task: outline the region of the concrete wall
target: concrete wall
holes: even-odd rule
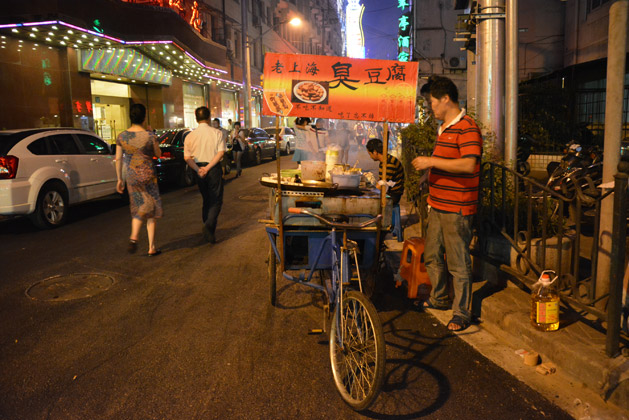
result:
[[[542,0],[519,1],[519,80],[526,80],[539,75],[550,73],[563,67],[564,36],[565,28],[566,4],[572,2],[565,2]]]
[[[587,0],[573,0],[566,3],[565,18],[565,32],[566,36],[565,41],[564,66],[569,66],[596,60],[607,57],[607,46],[609,19],[609,9],[613,1],[610,1],[591,11],[587,11]]]

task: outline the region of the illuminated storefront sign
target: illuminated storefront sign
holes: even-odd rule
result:
[[[403,62],[410,61],[412,57],[412,42],[413,20],[413,16],[411,0],[397,0],[397,6],[403,13],[398,20],[398,36],[397,40],[398,56],[398,60]]]
[[[110,48],[106,49],[98,49],[80,50],[80,70],[120,76],[135,80],[157,83],[165,85],[170,85],[172,80],[172,75],[171,71],[160,65],[158,63],[133,49],[121,48]]]
[[[364,11],[364,5],[360,5],[360,0],[349,0],[346,10],[346,44],[347,56],[353,58],[365,58],[364,36],[362,26],[362,19]]]

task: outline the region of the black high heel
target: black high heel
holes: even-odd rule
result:
[[[128,248],[128,253],[133,254],[137,251],[137,240],[134,240],[130,239],[129,241]]]

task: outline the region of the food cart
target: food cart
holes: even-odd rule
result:
[[[335,384],[343,400],[356,410],[366,409],[376,398],[384,378],[385,348],[382,327],[375,308],[363,292],[363,280],[378,264],[384,235],[392,227],[392,204],[384,186],[368,188],[364,180],[350,187],[323,180],[304,180],[293,171],[281,171],[279,138],[276,143],[277,173],[260,179],[261,184],[269,188],[269,219],[263,220],[270,243],[268,265],[271,304],[276,304],[276,283],[279,276],[320,290],[326,297],[324,324],[321,332],[325,331],[327,319],[333,311],[330,333],[330,355]],[[363,60],[339,57],[266,53],[265,57],[263,115],[277,115],[277,126],[281,117],[290,116],[336,119],[384,121],[383,153],[386,168],[388,122],[413,122],[415,114],[417,64],[383,60]]]

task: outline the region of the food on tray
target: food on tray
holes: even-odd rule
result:
[[[347,165],[339,164],[341,165],[336,165],[331,169],[330,173],[333,175],[360,175],[361,173],[361,169],[359,168],[352,168],[348,165]]]
[[[301,100],[305,102],[314,103],[318,103],[324,100],[326,95],[326,91],[323,86],[316,82],[309,81],[305,81],[296,84],[293,91],[296,97]]]

